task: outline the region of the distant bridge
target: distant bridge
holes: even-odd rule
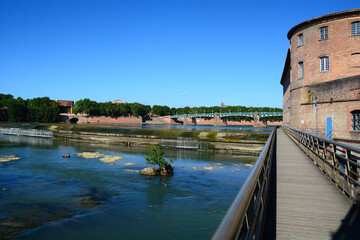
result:
[[[258,112],[223,112],[201,113],[181,114],[171,115],[160,117],[163,119],[167,119],[174,122],[182,122],[183,125],[196,125],[197,123],[201,123],[199,118],[203,118],[202,121],[207,118],[212,120],[207,120],[206,124],[212,124],[215,126],[225,126],[228,122],[228,118],[237,117],[246,117],[254,119],[253,123],[255,127],[265,127],[267,118],[272,117],[282,117],[284,113],[280,112]],[[260,121],[260,117],[262,120]]]
[[[255,118],[256,114],[257,114],[259,118],[275,117],[282,116],[283,116],[283,112],[222,112],[218,113],[214,112],[216,113],[203,113],[183,114],[173,115],[167,116],[173,119],[178,118],[196,118],[200,117],[209,118],[215,118],[216,116],[221,118],[232,117],[246,117]]]

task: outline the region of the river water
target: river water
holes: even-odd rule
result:
[[[166,150],[166,157],[177,158],[173,164],[175,176],[143,176],[136,172],[147,166],[144,157],[148,150],[107,145],[76,143],[71,144],[40,138],[0,135],[0,155],[16,155],[21,159],[5,163],[0,163],[0,238],[5,239],[15,235],[15,239],[161,239],[210,239],[258,157],[220,154],[211,152],[171,149]],[[107,155],[124,157],[112,164],[102,162],[98,158],[88,159],[75,155],[82,152],[99,152]],[[70,154],[71,158],[63,158],[63,154]]]

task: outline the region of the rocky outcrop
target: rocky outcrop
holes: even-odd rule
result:
[[[160,171],[160,175],[167,176],[172,176],[174,173],[173,167],[169,164],[166,164],[165,169],[163,169]]]
[[[164,176],[172,176],[174,174],[173,167],[169,164],[167,164],[165,169],[159,170],[161,169],[156,169],[152,167],[148,167],[141,170],[140,173],[142,175],[151,176],[155,176],[159,175]]]
[[[19,160],[20,158],[15,155],[7,155],[3,156],[0,156],[0,162],[5,163],[5,162],[9,162],[15,160]]]
[[[143,169],[140,172],[141,176],[142,175],[152,176],[159,175],[159,173],[158,169],[157,169],[150,167],[148,167]]]

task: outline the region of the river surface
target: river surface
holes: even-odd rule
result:
[[[210,239],[250,171],[257,157],[250,156],[228,155],[209,152],[174,149],[166,150],[166,157],[177,158],[173,164],[175,176],[143,176],[134,171],[147,167],[144,157],[148,150],[107,145],[76,143],[69,144],[48,139],[27,137],[0,135],[0,155],[16,155],[21,159],[0,164],[0,240],[15,235],[15,239],[159,239]],[[98,158],[88,159],[75,155],[82,152],[99,152],[107,155],[124,157],[112,164],[102,162]],[[63,154],[70,154],[71,158],[63,158]]]

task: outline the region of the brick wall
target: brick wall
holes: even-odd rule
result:
[[[82,117],[78,117],[79,120],[78,123],[88,123],[86,122],[93,123],[107,123],[126,124],[142,124],[142,119],[138,117],[122,117],[114,118],[102,116],[103,117],[88,117],[90,118]]]
[[[77,118],[78,120],[77,124],[78,123],[103,123],[122,124],[134,124],[141,125],[142,123],[142,118],[138,117],[123,117],[113,118],[104,116],[96,117],[87,117],[83,115],[67,114],[60,114],[60,121],[68,121],[73,118]]]

